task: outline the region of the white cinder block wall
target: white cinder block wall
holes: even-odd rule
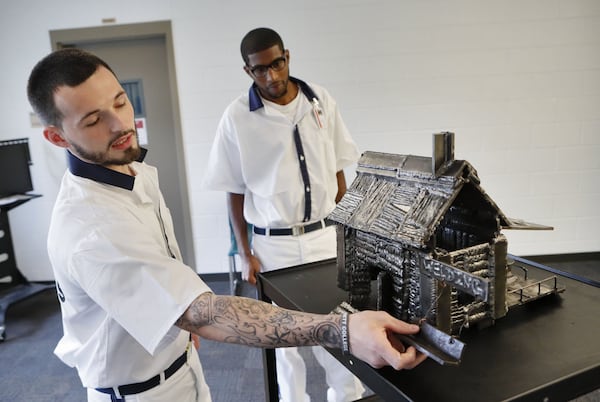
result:
[[[0,82],[0,116],[4,124],[0,139],[30,136],[35,188],[45,196],[10,212],[18,266],[32,281],[52,278],[45,249],[45,237],[52,205],[64,166],[63,153],[44,142],[39,129],[31,128],[24,86],[32,65],[50,50],[49,30],[101,25],[102,18],[115,18],[119,24],[161,20],[172,20],[178,87],[190,191],[197,272],[204,273],[226,272],[229,241],[224,194],[204,191],[199,183],[217,122],[226,105],[249,86],[238,51],[240,38],[255,26],[271,26],[281,33],[291,54],[291,74],[324,85],[336,97],[346,121],[361,150],[431,155],[431,133],[448,130],[456,133],[456,158],[468,160],[477,168],[484,188],[507,215],[556,227],[552,232],[507,232],[510,253],[524,255],[600,251],[600,156],[600,0],[430,0],[426,1],[308,0],[300,2],[266,0],[246,1],[141,0],[125,2],[118,1],[28,0],[0,6],[0,42],[3,46]],[[354,173],[351,168],[346,172],[351,181]]]

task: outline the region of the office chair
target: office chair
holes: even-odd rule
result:
[[[229,219],[230,239],[230,248],[228,252],[229,262],[229,273],[230,291],[231,295],[239,295],[240,292],[241,280],[237,272],[236,261],[235,257],[238,252],[237,243],[232,226],[231,222]],[[252,234],[253,232],[251,224],[247,224],[247,230],[248,240],[251,247],[252,241]]]

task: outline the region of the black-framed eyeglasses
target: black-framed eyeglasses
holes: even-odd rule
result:
[[[287,59],[285,55],[274,60],[268,65],[256,65],[249,68],[253,75],[258,78],[264,78],[268,74],[268,70],[271,69],[274,71],[280,71],[284,69],[286,65]]]

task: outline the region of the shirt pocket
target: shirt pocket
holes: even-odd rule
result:
[[[243,167],[246,185],[249,191],[263,198],[269,198],[276,194],[289,191],[297,185],[300,174],[297,156],[293,140],[292,138],[269,143],[258,141],[253,145],[254,150],[249,158],[243,162]]]

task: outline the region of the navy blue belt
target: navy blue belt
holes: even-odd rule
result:
[[[254,225],[253,232],[258,235],[277,236],[296,236],[300,235],[325,228],[334,224],[334,222],[332,221],[322,219],[322,220],[310,224],[304,225],[298,225],[288,228],[261,228]]]
[[[123,398],[118,398],[114,388],[116,388],[120,395],[130,395],[142,393],[159,385],[161,381],[161,375],[159,374],[146,381],[138,383],[123,385],[113,388],[96,388],[96,391],[111,395],[111,401],[120,401],[125,399]],[[166,380],[174,374],[186,363],[188,350],[187,350],[173,362],[164,372],[164,379]]]

